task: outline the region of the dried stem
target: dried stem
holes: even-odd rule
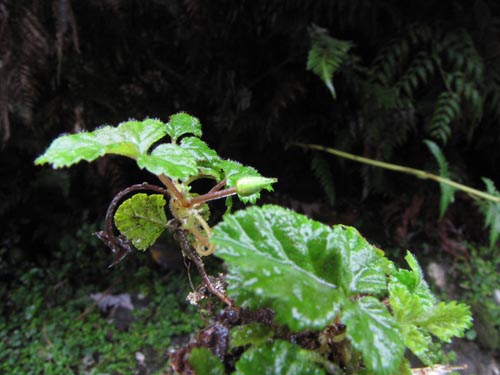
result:
[[[193,247],[189,243],[186,237],[186,231],[179,226],[174,231],[174,238],[178,241],[180,245],[184,255],[195,264],[200,274],[205,285],[210,292],[223,302],[230,306],[234,306],[233,305],[232,301],[223,293],[218,290],[211,282],[205,270],[204,265],[199,255]]]

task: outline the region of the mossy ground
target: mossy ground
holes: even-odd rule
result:
[[[0,296],[2,301],[0,319],[0,373],[13,375],[44,374],[50,375],[65,374],[162,374],[168,366],[167,350],[173,339],[193,332],[200,324],[197,312],[184,300],[190,288],[186,272],[165,271],[151,264],[147,254],[138,252],[114,268],[108,269],[111,258],[105,247],[93,239],[91,234],[99,225],[84,224],[76,233],[65,235],[51,260],[28,262],[14,268],[5,249],[1,249],[2,263],[0,270],[6,280],[0,286]],[[119,329],[111,317],[94,306],[90,294],[100,292],[113,294],[126,293],[143,296],[144,306],[131,311],[130,321],[125,328]]]

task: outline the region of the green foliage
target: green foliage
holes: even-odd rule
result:
[[[449,179],[451,178],[449,170],[448,164],[442,151],[437,144],[429,140],[425,140],[424,142],[431,152],[435,158],[438,164],[439,170],[439,176]],[[440,210],[439,219],[441,220],[446,212],[448,207],[454,200],[454,196],[456,189],[448,184],[440,182],[441,195],[440,202]]]
[[[443,341],[448,342],[454,336],[463,336],[463,332],[472,325],[469,307],[455,302],[447,303],[437,303],[428,286],[422,278],[422,273],[413,255],[408,253],[405,258],[410,266],[411,270],[398,270],[394,272],[388,286],[390,303],[394,316],[400,327],[405,345],[425,364],[432,365],[436,359],[432,342],[431,334]]]
[[[336,39],[328,35],[326,30],[315,26],[310,29],[310,34],[312,43],[307,60],[307,69],[318,75],[325,84],[333,97],[336,98],[336,92],[332,81],[334,73],[339,69],[346,58],[348,51],[352,48],[352,43]]]
[[[453,336],[461,336],[464,330],[470,326],[470,311],[465,305],[453,303],[437,303],[426,283],[422,280],[422,273],[415,258],[409,253],[406,258],[411,270],[398,269],[353,228],[342,226],[329,227],[288,210],[275,206],[268,205],[260,208],[254,207],[227,216],[215,228],[212,240],[217,246],[217,256],[222,258],[228,266],[228,293],[240,306],[252,308],[269,307],[276,313],[275,322],[286,326],[293,331],[309,329],[324,329],[332,320],[339,319],[347,326],[346,335],[353,347],[362,354],[364,364],[373,374],[391,374],[401,367],[405,345],[427,363],[433,363],[429,355],[432,342],[430,334],[445,342]],[[393,316],[379,299],[388,294]],[[259,346],[260,340],[247,342]],[[258,367],[251,367],[258,373]]]
[[[487,201],[489,202],[484,202],[479,206],[485,217],[485,227],[489,229],[489,240],[490,248],[494,248],[493,247],[497,241],[500,234],[500,204],[496,202]],[[491,180],[487,178],[483,178],[483,182],[484,182],[487,188],[488,193],[499,198],[500,194]]]
[[[204,347],[199,347],[192,350],[189,356],[189,362],[193,368],[196,374],[217,375],[225,375],[225,370],[223,365],[219,358],[214,355],[210,350]]]
[[[135,247],[141,250],[145,250],[155,243],[166,228],[167,221],[164,209],[166,202],[163,196],[159,194],[147,195],[140,192],[122,203],[115,213],[114,220],[117,227],[127,238],[131,240]]]
[[[500,287],[500,279],[498,276],[500,269],[500,260],[497,254],[497,248],[481,247],[477,248],[469,246],[471,257],[456,264],[457,272],[457,281],[460,287],[461,297],[463,301],[471,306],[474,318],[474,325],[473,330],[469,332],[479,343],[482,346],[492,350],[498,350],[500,347],[500,306],[498,303]]]
[[[104,126],[92,132],[83,132],[76,134],[62,136],[53,141],[53,142],[44,154],[36,159],[35,164],[40,165],[48,163],[52,164],[54,168],[67,167],[77,163],[82,160],[93,161],[99,157],[108,154],[116,154],[136,158],[140,155],[146,154],[151,145],[163,137],[167,133],[167,129],[163,123],[158,120],[147,119],[141,122],[137,121],[129,121],[119,124],[118,127]]]
[[[144,167],[158,176],[166,188],[146,184],[134,185],[116,195],[106,216],[106,230],[98,236],[114,250],[118,261],[129,251],[129,241],[142,251],[151,246],[169,224],[185,256],[196,265],[204,280],[204,287],[230,307],[216,319],[228,319],[223,325],[217,322],[188,345],[188,357],[184,351],[171,357],[178,367],[190,366],[198,373],[219,375],[225,372],[224,359],[227,333],[232,341],[228,347],[241,352],[234,360],[235,374],[282,374],[295,373],[321,375],[326,368],[329,372],[353,374],[365,371],[371,374],[389,375],[407,367],[407,360],[403,358],[407,346],[429,364],[435,363],[428,354],[432,335],[443,341],[448,341],[454,336],[460,336],[470,324],[470,313],[467,306],[454,303],[437,303],[422,278],[422,273],[415,258],[408,253],[409,270],[398,269],[385,257],[383,252],[370,244],[354,228],[340,225],[330,227],[289,210],[273,205],[254,207],[228,215],[212,230],[205,221],[210,218],[207,201],[237,194],[242,201],[255,202],[261,189],[270,190],[276,179],[262,177],[256,170],[233,161],[220,159],[206,144],[194,137],[179,141],[186,134],[202,135],[199,120],[182,113],[171,117],[169,124],[163,124],[172,142],[149,149],[156,138],[143,123],[133,122],[135,131],[140,126],[149,136],[127,132],[128,127],[109,128],[86,134],[84,145],[93,137],[92,158],[105,153],[116,153],[136,159],[139,167]],[[68,152],[72,156],[66,163],[78,162],[89,155],[86,149],[78,151],[78,135],[59,138],[73,141],[72,149],[57,140],[36,163],[52,162],[58,165]],[[213,282],[206,273],[201,257],[214,253],[214,248],[227,265],[227,274]],[[228,318],[241,311],[267,310],[274,316],[272,325],[248,318],[242,327],[231,327],[237,319]],[[290,335],[300,335],[301,331],[313,334],[324,349],[315,352],[306,350],[300,340],[290,339]],[[198,178],[216,179],[216,185],[204,195],[192,194],[190,183]],[[112,232],[111,217],[121,198],[133,191],[146,189],[153,190],[162,194],[137,194],[122,203],[114,213],[115,224],[124,237],[116,237]],[[164,196],[168,196],[173,220],[167,223]],[[35,303],[27,312],[28,320],[39,305]],[[202,289],[198,289],[189,299],[195,302]],[[331,357],[329,352],[340,351],[344,355]],[[324,345],[319,336],[332,334],[332,338],[323,339]],[[340,342],[342,349],[327,346]],[[96,152],[95,144],[106,145]],[[195,349],[201,345],[214,349]],[[120,140],[114,144],[109,139]]]
[[[264,325],[254,322],[249,324],[241,326],[237,326],[232,329],[230,333],[230,343],[233,348],[236,347],[250,345],[259,345],[264,343],[273,336],[273,331]]]

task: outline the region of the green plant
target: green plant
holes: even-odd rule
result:
[[[232,214],[227,211],[223,220],[212,228],[207,225],[210,216],[207,201],[226,197],[230,209],[230,196],[236,195],[244,202],[255,203],[261,189],[270,190],[275,179],[262,177],[255,169],[221,158],[201,140],[201,125],[197,119],[185,113],[172,115],[167,125],[158,120],[128,121],[115,128],[107,126],[91,132],[63,136],[55,140],[45,153],[36,160],[37,164],[51,163],[55,168],[72,165],[82,160],[91,161],[107,153],[123,155],[135,159],[138,165],[156,175],[165,187],[148,184],[133,185],[120,193],[113,199],[106,216],[106,230],[98,235],[115,253],[114,265],[135,247],[143,251],[154,243],[164,229],[170,227],[186,258],[195,264],[202,277],[203,285],[190,295],[190,300],[209,314],[208,326],[186,346],[170,356],[172,364],[179,373],[189,373],[191,368],[199,374],[254,374],[259,373],[330,374],[407,374],[411,372],[408,360],[403,357],[407,347],[427,365],[434,364],[437,344],[432,340],[449,341],[454,336],[461,336],[470,323],[470,309],[464,304],[438,302],[430,291],[414,256],[408,253],[406,259],[410,269],[400,269],[384,256],[383,251],[369,244],[354,228],[341,225],[330,227],[278,206],[252,207]],[[227,264],[227,274],[212,278],[206,274],[201,257],[214,253]],[[204,194],[194,194],[191,183],[202,178],[214,179],[214,187]],[[169,198],[169,210],[174,219],[166,221],[164,197]],[[211,293],[227,306],[219,313],[219,305],[208,298]],[[150,189],[157,194],[138,193],[122,202],[127,194]],[[171,141],[153,146],[166,135]],[[113,232],[113,220],[121,234],[116,237]]]
[[[498,297],[494,295],[500,292],[500,281],[498,274],[500,271],[500,261],[493,250],[487,247],[482,247],[474,248],[471,246],[469,250],[471,257],[467,260],[456,263],[456,269],[458,272],[457,279],[462,292],[460,297],[463,301],[471,306],[474,319],[473,335],[475,336],[481,345],[493,350],[500,348],[500,306],[498,303]]]

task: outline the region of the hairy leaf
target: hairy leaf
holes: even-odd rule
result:
[[[177,139],[186,134],[192,134],[198,137],[202,136],[201,124],[197,118],[186,113],[181,112],[171,116],[166,126],[167,128],[167,133],[171,138],[174,143],[178,140]]]
[[[270,327],[254,322],[251,323],[246,325],[241,326],[237,326],[231,329],[230,334],[230,344],[232,348],[248,345],[259,345],[267,341],[274,333]]]
[[[437,144],[429,140],[424,140],[424,142],[434,156],[438,164],[439,168],[439,174],[440,176],[448,179],[451,178],[447,162],[442,151]],[[440,214],[439,219],[442,219],[448,207],[454,200],[454,196],[456,188],[444,183],[439,183],[441,191],[440,208]]]
[[[228,265],[228,294],[235,298],[237,303],[254,308],[265,306],[272,307],[276,313],[277,322],[288,325],[291,329],[322,328],[335,317],[342,299],[342,293],[334,283],[335,279],[334,275],[338,272],[340,252],[333,240],[332,230],[327,226],[286,209],[269,205],[261,208],[253,207],[226,216],[214,229],[211,241],[217,245],[216,255],[225,260]]]
[[[398,325],[388,311],[385,305],[373,297],[363,297],[356,301],[350,301],[345,304],[344,310],[342,316],[342,321],[347,325],[347,336],[351,341],[353,346],[362,353],[363,360],[368,369],[372,371],[376,374],[392,374],[400,365],[404,352],[404,346]]]
[[[142,121],[129,121],[122,123],[117,127],[106,126],[93,131],[61,136],[54,140],[46,152],[35,160],[35,164],[41,164],[48,163],[52,164],[54,168],[66,167],[77,163],[82,160],[92,161],[106,154],[117,154],[127,156],[135,159],[141,154],[146,153],[150,146],[165,135],[167,130],[165,124],[158,120],[149,119]]]
[[[341,225],[336,225],[331,230],[335,246],[341,254],[338,265],[339,269],[337,276],[337,283],[342,289],[346,296],[351,296],[361,293],[370,293],[375,294],[385,290],[387,286],[386,276],[383,268],[384,262],[381,252],[366,241],[355,228]]]
[[[453,336],[461,336],[463,332],[470,324],[470,312],[467,306],[453,302],[447,304],[443,303],[436,304],[436,301],[422,277],[422,272],[415,258],[408,252],[406,259],[412,271],[402,270],[393,273],[389,285],[389,301],[395,319],[399,324],[405,345],[426,364],[431,365],[434,359],[431,348],[432,340],[431,333],[443,341],[448,341]]]
[[[208,348],[202,347],[197,347],[192,349],[188,361],[197,375],[225,375],[226,373],[223,365],[220,359],[211,352]]]
[[[336,39],[328,35],[325,30],[314,26],[311,30],[312,45],[308,55],[307,64],[307,69],[310,70],[321,78],[334,98],[336,97],[336,92],[332,82],[333,74],[339,69],[346,57],[349,50],[352,46],[352,43]]]
[[[186,137],[181,140],[180,145],[183,149],[187,150],[196,161],[212,161],[218,158],[218,154],[212,149],[202,140],[196,137]]]
[[[466,305],[454,301],[447,303],[441,302],[430,309],[418,320],[418,325],[424,328],[442,341],[449,342],[453,336],[461,337],[466,329],[470,327],[472,319],[471,318],[470,308]]]
[[[289,210],[276,206],[268,205],[260,208],[253,207],[225,217],[223,222],[217,225],[212,236],[212,242],[217,245],[217,255],[225,260],[229,268],[228,280],[229,280],[228,292],[237,302],[249,307],[266,306],[272,307],[276,314],[276,320],[294,330],[309,328],[322,328],[335,316],[341,305],[349,296],[359,293],[377,293],[384,289],[386,285],[380,254],[360,236],[354,228],[339,226],[332,228]]]
[[[301,375],[324,375],[324,371],[320,368],[312,361],[313,355],[297,345],[281,340],[277,340],[268,344],[252,348],[243,353],[243,354],[236,364],[236,371],[232,374],[237,375],[257,375],[255,374],[284,375],[294,374]]]
[[[391,274],[392,279],[389,285],[389,291],[391,291],[390,286],[395,283],[400,285],[406,287],[409,293],[417,295],[420,302],[425,308],[433,306],[436,302],[435,298],[426,282],[423,278],[423,273],[415,257],[408,251],[405,258],[410,267],[410,270],[403,269],[393,270]]]
[[[176,144],[162,144],[155,148],[151,154],[140,155],[137,160],[137,163],[140,168],[145,168],[150,172],[157,175],[164,174],[172,178],[183,180],[198,174],[197,164],[195,159],[189,151]]]
[[[167,220],[164,209],[166,202],[162,194],[157,194],[148,195],[140,193],[133,196],[122,203],[117,210],[114,216],[115,225],[126,238],[132,241],[133,245],[140,250],[145,250],[155,242],[165,229]]]

